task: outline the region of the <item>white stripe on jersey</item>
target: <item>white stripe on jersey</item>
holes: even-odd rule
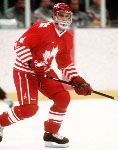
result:
[[[74,73],[76,74],[69,75],[68,79],[69,78],[70,81],[73,77],[77,77],[78,75],[78,73]]]
[[[71,66],[68,68],[66,68],[62,70],[63,75],[66,75],[67,70],[73,70],[71,69],[76,70],[75,67],[76,66]]]
[[[17,61],[15,61],[15,65],[16,64],[23,67],[23,65]]]
[[[21,46],[21,47],[15,49],[16,54],[17,52],[17,57],[19,61],[23,61],[21,62],[23,63],[27,63],[28,60],[32,59],[32,55],[30,51],[30,49],[25,46]],[[19,60],[19,59],[20,59],[21,60]]]
[[[21,62],[15,61],[15,65],[16,64],[19,66],[21,66],[25,68],[30,69],[29,67],[22,64]]]
[[[23,59],[24,58],[28,56],[32,57],[31,56],[31,52],[29,52],[21,56],[19,56],[21,59],[22,61]]]
[[[77,73],[75,69],[71,70],[67,70],[65,73],[65,77],[66,75],[67,79],[69,74]]]
[[[26,49],[18,53],[18,57],[19,56],[27,52],[30,52],[30,49]]]
[[[73,63],[71,63],[71,64],[67,66],[67,67],[62,69],[63,73],[64,75],[65,73],[65,71],[71,69],[75,69],[75,67]]]
[[[61,69],[64,76],[66,76],[66,78],[70,80],[74,77],[78,76],[78,74],[75,67],[73,63],[72,63],[65,68],[63,68]]]
[[[22,68],[19,70],[24,69],[25,69],[29,71],[30,73],[32,71],[30,67],[29,67],[27,63],[22,63],[19,57],[17,57],[15,63],[15,65],[14,65],[17,70],[16,66],[17,67]]]
[[[20,71],[28,73],[34,73],[34,71],[32,71],[32,70],[28,65],[28,61],[33,59],[32,54],[30,50],[30,48],[28,48],[28,47],[24,45],[19,45],[21,46],[16,46],[15,49],[14,49],[17,55],[16,57],[16,61],[14,65],[14,68]]]
[[[27,58],[22,60],[23,63],[26,63],[27,61],[32,59],[31,55],[30,57]]]
[[[16,59],[20,61],[21,63],[21,59],[17,56],[16,55]]]
[[[17,48],[16,47],[15,52],[21,51],[23,49],[27,47],[23,46],[19,48]]]
[[[22,62],[21,59],[17,55],[16,60],[14,65],[14,68],[16,68],[17,70],[20,70],[24,72],[34,73],[34,71],[31,70],[31,68],[28,66],[28,63],[25,62],[25,61],[27,61],[32,59],[32,57],[29,57],[23,60]],[[23,63],[24,62],[24,63]]]
[[[15,63],[14,68],[16,68],[18,70],[23,71],[29,73],[27,72],[31,73],[34,73],[34,71],[29,70],[26,68],[27,69],[17,66]]]

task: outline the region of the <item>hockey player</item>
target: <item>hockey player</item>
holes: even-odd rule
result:
[[[7,97],[6,93],[0,86],[0,100],[1,100],[7,104],[10,108],[13,106],[13,103],[11,99]]]
[[[70,8],[67,4],[63,3],[58,3],[54,5],[52,12],[52,17],[55,22],[37,22],[19,38],[15,45],[15,51],[17,55],[13,73],[14,81],[16,87],[19,104],[19,106],[16,106],[7,112],[3,112],[0,116],[1,129],[6,126],[8,126],[19,121],[32,116],[35,115],[38,109],[38,90],[50,99],[54,100],[49,112],[49,117],[44,123],[44,128],[45,132],[43,138],[45,142],[45,146],[50,147],[54,147],[53,143],[56,144],[56,147],[69,147],[69,139],[59,135],[58,132],[60,128],[63,121],[63,117],[65,116],[70,100],[70,94],[66,91],[61,83],[45,78],[44,77],[45,74],[53,77],[58,78],[58,77],[54,70],[51,69],[51,62],[55,57],[58,67],[67,78],[72,82],[81,86],[82,89],[74,88],[76,93],[80,95],[91,95],[91,87],[83,78],[79,76],[72,61],[70,57],[70,52],[72,48],[72,35],[66,30],[71,23],[72,19],[72,14]],[[2,140],[2,132],[1,134],[1,142]]]

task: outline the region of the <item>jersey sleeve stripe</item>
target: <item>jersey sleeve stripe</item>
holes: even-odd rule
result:
[[[22,63],[20,58],[17,56],[16,58],[16,62],[20,63],[21,65],[27,67],[28,65],[28,63],[27,62],[23,63]],[[31,58],[30,57],[30,59],[31,59]]]
[[[16,58],[16,60],[17,62],[22,64],[23,66],[23,63],[21,62],[22,61]]]
[[[30,52],[30,49],[26,49],[18,53],[18,57],[19,56],[27,52]]]
[[[76,72],[76,73],[78,72],[74,69],[75,70],[67,70],[65,74],[65,76],[69,76],[67,75],[72,74]]]
[[[19,61],[21,61],[21,60],[17,55],[16,59]]]
[[[25,68],[30,68],[27,66],[25,66],[21,63],[17,61],[14,63],[17,64],[19,66],[21,66]]]
[[[31,72],[34,73],[31,69],[25,68],[23,66],[19,66],[16,64],[14,66],[16,69],[21,70],[26,72]],[[27,70],[27,71],[26,71]]]
[[[21,60],[16,58],[16,62],[20,63],[21,65],[27,67],[28,65],[28,63],[22,63]]]
[[[67,67],[62,69],[62,73],[65,77],[66,76],[67,79],[71,80],[73,77],[78,76],[78,74],[75,67],[73,63],[71,63],[71,64],[67,66]]]
[[[19,67],[15,65],[14,64],[14,69],[15,67],[18,71],[19,70],[26,72],[33,73],[35,72],[24,68]]]
[[[67,70],[75,69],[75,68],[74,64],[73,66],[67,66],[67,67],[62,69],[62,72],[64,75]]]
[[[14,63],[20,66],[24,66],[22,64],[17,61]]]
[[[77,75],[79,74],[75,73],[71,75],[70,74],[68,78],[69,78],[70,81],[73,77],[79,76]]]
[[[19,48],[14,49],[16,50],[14,51],[17,52],[22,50],[27,47],[23,46]]]
[[[75,66],[74,65],[72,62],[70,65],[69,65],[65,68],[62,69],[68,69]]]
[[[26,57],[29,56],[31,56],[31,52],[27,53],[21,56],[18,56],[22,59],[21,60]]]
[[[64,69],[66,70],[62,71],[63,75],[65,75],[65,77],[67,73],[73,71],[77,70],[74,68],[76,67],[73,67],[69,69]]]
[[[23,64],[24,63],[32,59],[32,57],[28,57],[28,58],[22,60]]]

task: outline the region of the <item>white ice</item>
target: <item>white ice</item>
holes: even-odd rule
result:
[[[62,149],[73,150],[118,150],[118,102],[112,100],[106,99],[96,100],[98,99],[94,99],[90,100],[72,100],[68,108],[68,111],[64,121],[61,129],[60,130],[61,135],[63,135],[69,138],[70,142],[70,147],[68,148],[64,148]],[[0,150],[45,150],[49,149],[56,150],[56,148],[46,148],[44,147],[43,136],[44,130],[43,123],[47,118],[49,109],[52,104],[52,101],[40,101],[39,104],[39,108],[40,106],[38,113],[33,117],[17,123],[4,129],[4,138],[2,142],[0,144]],[[4,103],[0,103],[0,113],[4,110],[8,109],[7,108],[7,107]],[[59,147],[58,150],[60,149]]]

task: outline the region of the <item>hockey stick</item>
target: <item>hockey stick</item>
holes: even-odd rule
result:
[[[58,82],[60,82],[71,86],[81,88],[81,87],[71,82],[69,82],[56,78],[50,77],[52,76],[45,75],[45,79],[46,78],[57,81]],[[116,100],[118,101],[118,99],[117,99],[114,97],[100,92],[93,90],[92,89],[92,93],[106,97],[111,99]]]

